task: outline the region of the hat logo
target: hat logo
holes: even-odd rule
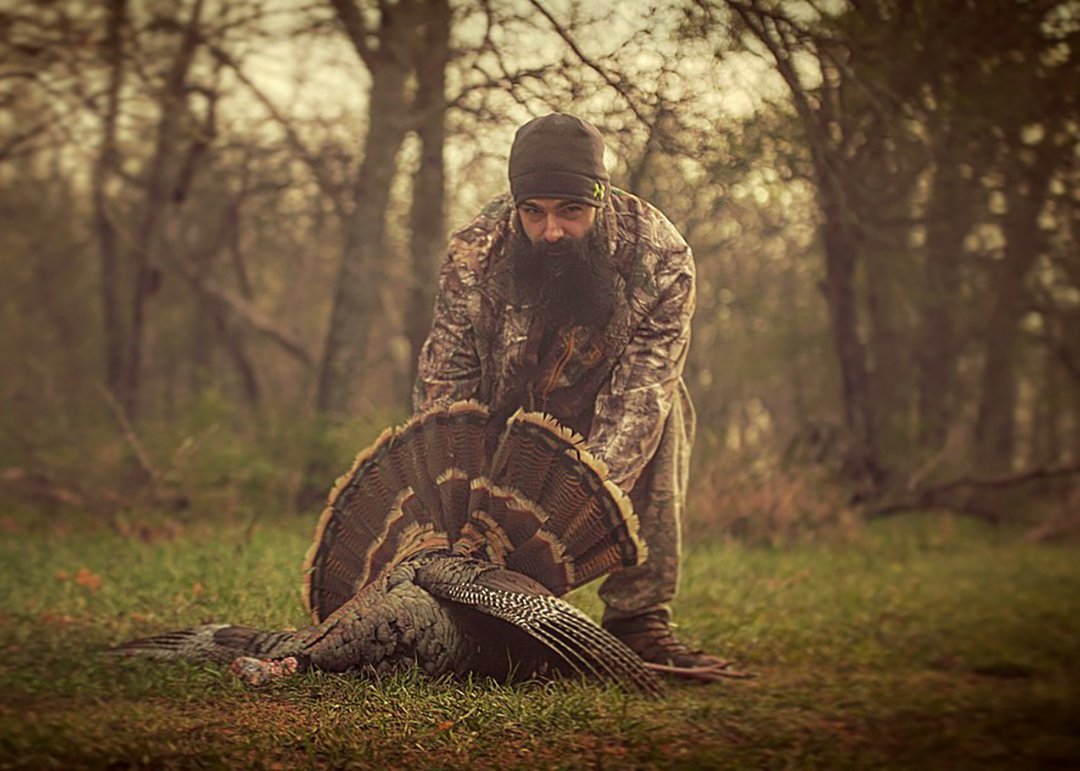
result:
[[[594,186],[593,197],[597,200],[603,200],[605,192],[605,186],[599,182],[596,182]]]

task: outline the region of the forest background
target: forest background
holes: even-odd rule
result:
[[[699,412],[689,527],[767,544],[908,510],[944,509],[1023,526],[1040,539],[1076,532],[1080,518],[1080,268],[1075,236],[1080,208],[1080,3],[1070,0],[641,1],[581,4],[559,0],[433,0],[290,2],[283,0],[56,0],[0,5],[0,358],[0,494],[35,511],[90,510],[120,528],[130,513],[245,520],[298,508],[311,513],[355,452],[407,413],[416,355],[427,330],[446,237],[506,186],[505,159],[515,128],[534,115],[567,110],[591,120],[605,134],[613,183],[655,202],[693,245],[698,267],[698,304],[686,377]]]

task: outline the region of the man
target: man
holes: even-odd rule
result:
[[[432,331],[421,352],[414,404],[421,410],[437,403],[469,398],[487,403],[495,415],[508,415],[520,406],[549,413],[587,438],[587,449],[607,464],[612,481],[628,492],[639,517],[649,556],[643,564],[611,574],[598,592],[606,605],[602,624],[647,661],[669,667],[673,674],[708,680],[724,675],[725,662],[684,646],[671,631],[669,604],[676,592],[679,563],[679,522],[684,505],[694,414],[682,377],[694,304],[694,265],[689,247],[673,225],[654,207],[631,194],[611,189],[603,161],[604,143],[595,126],[569,114],[552,114],[527,122],[516,134],[508,160],[511,195],[494,199],[471,223],[453,235],[440,280]]]

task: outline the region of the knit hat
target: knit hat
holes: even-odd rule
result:
[[[603,164],[604,144],[599,131],[591,124],[573,115],[553,113],[532,120],[520,127],[516,133],[509,156],[509,176],[511,191],[516,205],[528,199],[551,199],[570,200],[601,207],[610,195],[609,179]]]

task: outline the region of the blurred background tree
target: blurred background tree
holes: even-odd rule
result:
[[[996,520],[1075,524],[1080,443],[1080,259],[1075,238],[1080,196],[1080,4],[1074,0],[851,0],[847,2],[728,0],[580,4],[553,0],[332,0],[295,3],[278,0],[54,0],[0,10],[0,241],[4,416],[0,428],[0,483],[7,497],[111,513],[146,506],[221,516],[313,507],[352,455],[383,426],[404,417],[447,233],[505,187],[505,158],[516,125],[553,109],[581,114],[606,133],[614,182],[658,204],[694,246],[699,271],[698,307],[687,377],[700,414],[690,525],[767,541],[855,518],[938,506]]]

